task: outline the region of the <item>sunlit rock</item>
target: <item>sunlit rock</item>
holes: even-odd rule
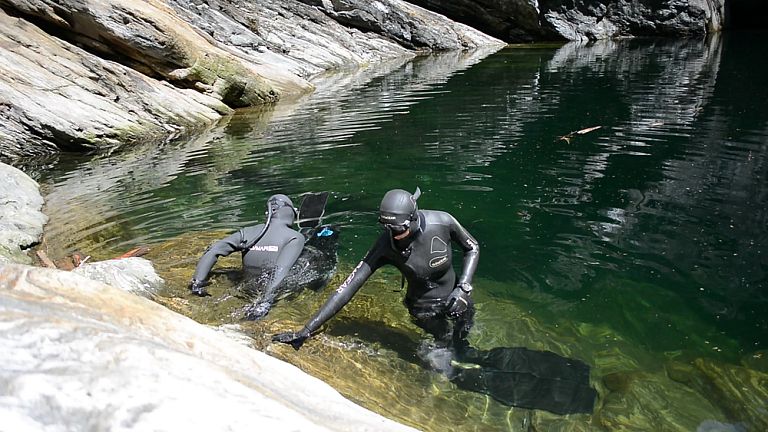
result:
[[[37,243],[42,235],[44,226],[48,219],[41,211],[43,200],[39,191],[39,185],[23,172],[9,165],[0,162],[0,263],[28,263],[32,260],[23,253],[22,249]]]
[[[216,96],[232,107],[247,106],[277,100],[282,91],[293,92],[312,88],[309,84],[294,75],[253,63],[239,57],[214,43],[181,18],[163,1],[116,0],[104,1],[83,0],[58,2],[57,8],[45,7],[47,2],[39,0],[5,0],[20,13],[46,22],[65,32],[64,37],[102,56],[111,56],[150,76],[160,76],[182,87],[204,88],[206,92]]]
[[[150,261],[139,257],[125,258],[94,262],[86,262],[72,271],[93,280],[102,282],[108,285],[149,298],[162,288],[163,280],[155,271]]]
[[[30,22],[10,16],[4,10],[0,10],[0,109],[4,118],[0,125],[0,152],[3,160],[17,160],[24,157],[44,155],[61,150],[85,151],[111,149],[121,145],[161,141],[211,123],[230,111],[221,101],[192,90],[179,89],[151,78],[113,61],[102,59],[50,35]]]
[[[391,39],[402,45],[411,49],[431,51],[473,49],[485,46],[502,46],[505,42],[489,36],[467,26],[448,19],[444,16],[399,0],[385,0],[373,2],[361,0],[322,1],[318,0],[299,0],[305,3],[315,6],[343,25],[365,31],[370,31]]]
[[[16,265],[1,265],[0,271],[0,407],[3,430],[235,430],[380,431],[413,430],[372,413],[346,400],[327,385],[292,366],[259,352],[148,300],[69,272]]]

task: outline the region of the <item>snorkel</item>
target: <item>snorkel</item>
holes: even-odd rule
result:
[[[263,237],[269,228],[273,217],[282,207],[289,207],[292,211],[294,220],[298,217],[298,213],[289,197],[282,194],[277,194],[270,197],[267,202],[266,220],[260,233],[249,243],[245,245],[245,251],[249,250],[254,245]],[[240,235],[243,235],[242,230]]]

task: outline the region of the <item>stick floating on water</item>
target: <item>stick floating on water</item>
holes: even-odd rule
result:
[[[566,143],[570,143],[571,138],[575,136],[576,135],[583,135],[588,133],[599,129],[603,127],[601,126],[593,126],[595,127],[591,127],[575,131],[573,131],[565,135],[561,136],[556,139],[556,141],[558,141],[562,140],[568,142]]]

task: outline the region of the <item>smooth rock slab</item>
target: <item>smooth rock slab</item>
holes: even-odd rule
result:
[[[413,430],[364,409],[345,399],[325,383],[307,375],[295,367],[246,346],[148,300],[68,272],[17,265],[0,265],[0,431],[47,430],[105,430],[116,431],[169,430],[360,431],[400,431]]]
[[[104,283],[113,287],[145,297],[150,298],[162,288],[164,281],[156,272],[150,260],[138,257],[125,258],[94,262],[86,262],[72,271],[90,279]]]

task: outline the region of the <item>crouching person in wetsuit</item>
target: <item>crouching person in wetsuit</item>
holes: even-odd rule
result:
[[[205,287],[209,273],[219,257],[227,256],[237,251],[241,252],[244,271],[264,284],[264,291],[260,302],[250,305],[246,310],[246,318],[255,319],[266,314],[275,298],[277,288],[286,277],[303,250],[305,239],[304,235],[292,228],[297,216],[297,212],[290,198],[282,194],[277,194],[270,197],[267,202],[267,219],[265,223],[241,229],[237,232],[212,244],[205,252],[199,261],[189,287],[192,293],[202,296],[207,295]]]
[[[419,190],[412,194],[404,190],[396,189],[386,193],[380,205],[379,222],[385,229],[368,253],[347,278],[331,295],[324,305],[306,324],[300,331],[277,334],[272,337],[274,341],[290,344],[296,349],[349,301],[375,271],[384,265],[393,265],[401,272],[408,284],[407,293],[404,302],[417,325],[434,336],[438,346],[461,350],[467,347],[466,337],[472,325],[474,313],[471,281],[479,260],[479,247],[477,242],[450,214],[441,211],[419,210],[416,201],[420,194]],[[458,244],[464,252],[463,266],[458,279],[452,265],[452,242]]]

